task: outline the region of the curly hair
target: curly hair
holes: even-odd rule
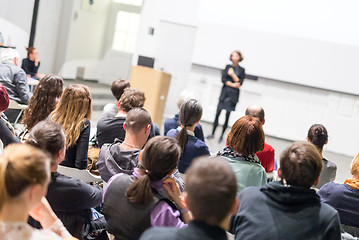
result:
[[[56,75],[49,74],[40,79],[38,85],[37,85],[33,95],[30,99],[28,106],[24,113],[23,123],[29,131],[39,122],[46,119],[53,110],[55,109],[57,101],[60,97],[62,93],[63,89],[63,79]]]

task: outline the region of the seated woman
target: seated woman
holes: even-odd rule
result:
[[[61,124],[65,132],[66,140],[66,152],[65,159],[59,165],[81,169],[86,169],[87,165],[87,158],[89,142],[90,126],[90,120],[92,109],[91,105],[92,99],[88,87],[81,84],[73,84],[66,87],[55,110],[50,115],[50,120]]]
[[[50,168],[50,160],[44,152],[26,144],[17,144],[8,145],[4,150],[0,159],[0,233],[1,239],[45,240],[59,240],[65,238],[71,238],[71,236],[51,208],[44,196],[48,187]],[[35,219],[39,221],[44,229],[42,230],[35,229],[28,225],[27,221],[29,214]]]
[[[228,134],[226,147],[222,150],[218,151],[214,156],[220,156],[224,158],[229,162],[237,177],[238,193],[245,188],[251,186],[258,186],[265,185],[267,181],[266,172],[255,153],[263,150],[265,136],[262,127],[262,125],[258,118],[247,115],[236,121],[233,125],[229,134]]]
[[[179,160],[178,167],[180,173],[184,174],[187,169],[190,165],[193,159],[197,157],[206,155],[210,155],[207,145],[201,140],[197,138],[194,134],[194,130],[200,120],[202,116],[202,107],[200,103],[195,99],[191,99],[186,101],[181,105],[179,113],[179,121],[182,126],[176,129],[172,129],[168,131],[167,136],[177,139],[180,146],[182,150],[182,154]]]
[[[58,165],[64,158],[66,149],[65,146],[66,139],[61,125],[50,121],[43,121],[35,125],[30,133],[27,143],[32,145],[49,153],[51,157],[51,179],[46,197],[54,211],[63,222],[65,226],[72,235],[79,239],[84,239],[85,235],[86,224],[90,221],[91,209],[101,204],[103,190],[99,187],[90,185],[80,180],[65,176],[57,172]]]
[[[22,59],[22,63],[21,68],[24,70],[28,77],[38,79],[40,79],[45,75],[41,73],[38,73],[38,70],[40,66],[39,55],[37,49],[33,47],[28,47],[27,49],[26,47],[27,53],[27,58]]]
[[[337,167],[335,163],[324,158],[322,154],[323,152],[323,146],[328,143],[328,134],[326,129],[323,125],[319,124],[313,124],[308,131],[307,138],[308,141],[315,145],[322,159],[323,163],[323,167],[320,176],[319,182],[316,188],[320,188],[325,184],[329,182],[331,182],[335,180]]]
[[[178,186],[173,178],[169,177],[176,170],[177,164],[180,154],[180,149],[175,139],[162,136],[157,136],[149,140],[145,147],[140,160],[139,167],[135,169],[132,176],[121,173],[114,175],[109,181],[104,194],[103,210],[108,226],[108,231],[114,235],[117,240],[125,239],[127,240],[138,239],[145,230],[151,226],[169,226],[184,227],[191,220],[191,216],[188,211],[184,203]]]
[[[58,76],[50,74],[45,76],[39,80],[39,83],[34,92],[28,104],[28,106],[24,112],[24,116],[22,122],[26,126],[27,131],[31,131],[32,128],[39,122],[47,119],[50,114],[55,108],[57,103],[60,98],[63,91],[63,79]]]
[[[321,196],[321,201],[330,205],[338,211],[342,228],[345,231],[349,233],[355,237],[359,237],[359,154],[357,154],[353,160],[351,164],[351,174],[354,176],[350,179],[345,180],[344,184],[340,184],[332,182],[325,184],[317,193]]]

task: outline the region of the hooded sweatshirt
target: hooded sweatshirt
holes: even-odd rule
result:
[[[232,223],[231,229],[235,234],[235,240],[244,239],[289,239],[293,240],[298,239],[340,239],[340,223],[338,214],[336,210],[328,205],[320,202],[320,198],[314,190],[306,188],[293,186],[284,186],[282,182],[272,182],[260,187],[249,187],[243,190],[240,194],[240,208]]]

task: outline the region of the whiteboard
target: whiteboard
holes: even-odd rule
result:
[[[192,59],[193,63],[218,68],[222,68],[229,63],[229,55],[233,50],[238,49],[241,51],[245,59],[241,65],[246,68],[247,74],[314,87],[353,94],[359,95],[359,47],[357,46],[295,36],[253,29],[248,29],[243,27],[203,22],[199,22],[196,36],[196,40]]]

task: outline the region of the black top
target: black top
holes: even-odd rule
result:
[[[12,143],[19,142],[20,142],[19,139],[13,136],[10,130],[6,125],[6,124],[10,124],[5,120],[5,116],[3,115],[1,115],[0,124],[0,140],[2,141],[4,149],[7,145],[8,145]],[[4,116],[4,120],[3,118]]]
[[[164,227],[157,227],[151,228],[144,232],[140,239],[141,240],[165,240],[169,239],[178,240],[227,240],[227,236],[225,231],[221,228],[217,226],[210,225],[202,221],[196,220],[192,220],[186,228]]]
[[[223,71],[222,76],[222,81],[223,85],[217,109],[224,109],[228,111],[234,111],[237,103],[239,99],[239,94],[240,90],[226,85],[226,82],[229,81],[234,83],[234,81],[230,75],[228,75],[228,71],[231,67],[232,68],[239,79],[240,84],[242,85],[244,80],[245,74],[245,69],[239,66],[235,67],[231,65],[227,65]]]
[[[126,117],[112,117],[110,118],[104,118],[100,119],[97,125],[97,138],[100,149],[104,143],[113,143],[115,139],[116,138],[123,142],[126,133],[123,127],[123,125],[126,119]]]
[[[34,77],[36,73],[37,74],[39,66],[40,66],[40,62],[39,61],[37,68],[35,65],[35,61],[31,61],[30,59],[26,58],[25,57],[22,61],[22,65],[21,67],[26,73],[27,74],[31,75],[31,77]]]
[[[90,122],[88,119],[84,119],[84,124],[82,128],[78,139],[76,142],[76,144],[71,146],[67,148],[65,158],[60,164],[60,165],[81,169],[86,169],[87,165],[87,159],[89,143],[90,127]]]

